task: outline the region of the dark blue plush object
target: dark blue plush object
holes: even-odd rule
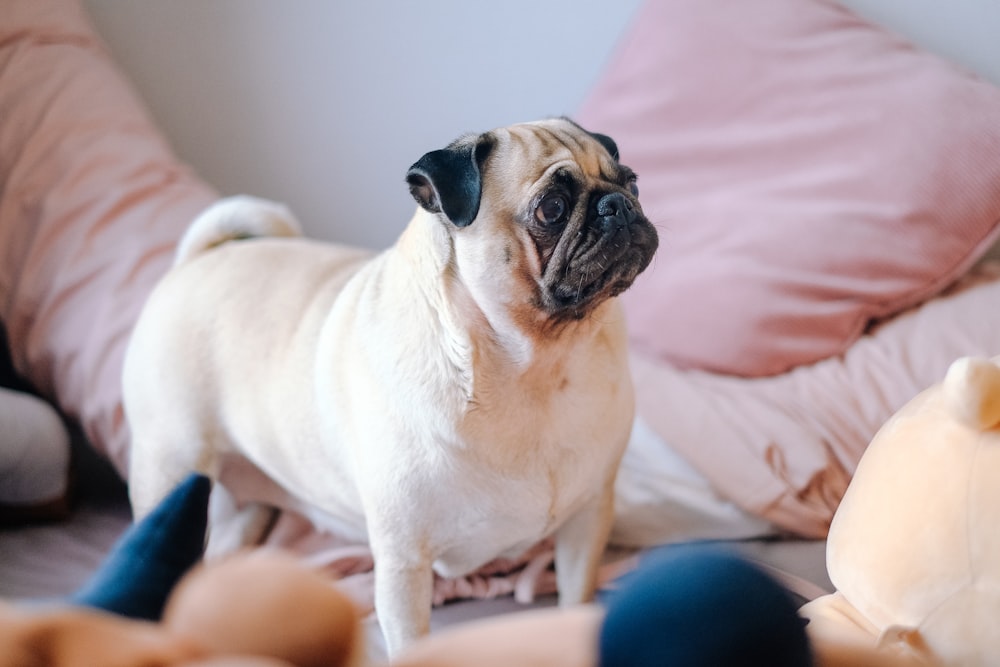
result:
[[[623,579],[620,587],[606,598],[607,614],[599,633],[600,667],[807,667],[813,664],[804,625],[791,595],[763,570],[739,556],[714,546],[691,545],[664,548],[651,553],[634,572]]]
[[[211,482],[205,476],[191,475],[142,520],[132,525],[121,537],[96,573],[69,601],[73,603],[93,607],[135,619],[159,620],[167,598],[180,578],[202,558],[207,524],[207,511]]]

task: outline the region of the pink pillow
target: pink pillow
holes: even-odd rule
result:
[[[650,0],[640,9],[610,65],[577,115],[584,127],[611,135],[618,142],[623,161],[637,170],[643,208],[661,232],[661,248],[652,266],[623,297],[636,349],[680,366],[748,376],[774,374],[845,352],[871,322],[928,299],[961,276],[998,236],[1000,216],[1000,90],[868,23],[831,0]]]
[[[1000,262],[978,266],[940,295],[889,319],[865,333],[842,357],[834,357],[775,376],[751,378],[680,369],[659,359],[635,353],[632,357],[638,412],[665,444],[700,471],[718,492],[746,510],[794,534],[814,538],[823,538],[861,457],[876,431],[917,393],[940,380],[953,360],[965,355],[993,357],[1000,353]],[[673,524],[648,519],[676,512],[677,489],[664,492],[672,481],[659,477],[656,453],[627,450],[618,478],[620,487],[628,490],[616,500],[615,542],[643,547],[672,539]]]
[[[7,330],[14,367],[40,392],[81,424],[89,440],[124,472],[128,453],[128,433],[122,415],[120,377],[123,352],[134,322],[149,291],[171,262],[175,243],[192,218],[218,196],[178,162],[93,31],[76,0],[6,0],[0,25],[0,319]]]

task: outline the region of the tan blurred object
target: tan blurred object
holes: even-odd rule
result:
[[[135,621],[83,607],[24,609],[0,604],[0,667],[238,667],[348,667],[360,661],[359,619],[350,601],[333,587],[328,579],[299,564],[292,556],[263,551],[238,555],[217,564],[196,569],[183,580],[169,600],[162,623]]]
[[[183,664],[187,661],[207,655],[201,647],[165,632],[159,625],[147,622],[133,621],[87,609],[67,607],[56,610],[25,611],[4,605],[0,607],[0,667],[90,667],[97,664],[103,667],[154,667]]]
[[[597,638],[604,611],[596,605],[582,605],[577,607],[534,610],[466,624],[430,636],[416,643],[391,663],[394,667],[511,667],[591,667],[597,664]]]
[[[254,551],[219,564],[200,567],[186,577],[170,597],[162,621],[172,633],[190,640],[216,654],[241,654],[278,657],[300,667],[333,667],[351,664],[363,644],[356,634],[359,626],[358,614],[346,597],[335,590],[329,578],[303,567],[293,556],[276,552]]]
[[[1000,490],[1000,368],[995,360],[965,358],[953,362],[943,382],[924,391],[893,416],[878,432],[863,457],[832,524],[827,547],[827,567],[837,592],[804,605],[802,613],[810,619],[809,634],[818,642],[843,642],[907,658],[919,664],[971,667],[999,664],[1000,632],[996,631],[1000,610]]]

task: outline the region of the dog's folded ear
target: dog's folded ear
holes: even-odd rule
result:
[[[601,144],[616,162],[620,159],[619,149],[616,143],[610,136],[601,133],[588,131],[570,117],[563,116],[562,119],[572,124]]]
[[[455,226],[464,227],[472,223],[478,213],[482,190],[481,168],[494,143],[492,136],[487,133],[471,138],[461,139],[442,149],[428,152],[409,168],[406,178],[412,195],[421,207],[432,213],[443,213]]]
[[[587,132],[603,146],[616,162],[620,158],[618,146],[615,141],[610,137],[601,133]]]

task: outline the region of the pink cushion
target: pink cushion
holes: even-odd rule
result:
[[[217,196],[177,161],[89,25],[76,0],[6,0],[0,22],[0,319],[7,329],[14,365],[40,392],[81,423],[90,441],[124,470],[127,459],[128,437],[121,410],[120,372],[124,348],[134,322],[149,290],[170,264],[176,240],[196,214]]]
[[[917,393],[940,380],[953,360],[966,355],[992,357],[1000,354],[1000,262],[980,266],[939,296],[893,317],[865,333],[845,354],[774,376],[749,378],[680,369],[659,359],[636,354],[632,358],[638,412],[661,438],[705,476],[720,493],[748,511],[798,535],[823,538],[861,457],[878,428]],[[642,517],[675,511],[676,497],[655,474],[659,466],[646,464],[629,449],[619,478],[631,484],[631,505],[643,508]],[[655,528],[624,514],[615,525],[616,540],[626,544],[646,545],[670,538],[673,527],[665,523]]]
[[[1000,90],[868,23],[830,0],[650,0],[639,11],[612,61],[577,116],[585,128],[610,134],[619,144],[623,161],[637,170],[643,207],[661,233],[661,248],[653,265],[624,297],[634,343],[640,351],[681,366],[749,376],[773,374],[845,352],[871,322],[929,298],[963,274],[1000,233]]]

